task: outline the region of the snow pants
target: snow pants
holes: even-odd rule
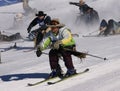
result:
[[[49,59],[51,70],[56,69],[56,71],[58,66],[59,68],[59,59],[60,55],[59,57],[60,54],[63,58],[63,60],[67,69],[74,69],[73,63],[72,60],[71,53],[67,51],[63,50],[62,51],[60,50],[51,49],[49,53]]]

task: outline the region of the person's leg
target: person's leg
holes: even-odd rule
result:
[[[66,69],[67,67],[67,71],[65,75],[66,76],[68,76],[76,74],[76,70],[74,68],[72,60],[71,53],[63,50],[61,53],[63,57],[63,59],[65,63]]]
[[[100,22],[99,31],[100,31],[98,35],[99,36],[100,35],[104,35],[104,31],[107,29],[107,25],[108,25],[105,19],[104,19]]]
[[[36,36],[35,42],[35,46],[36,46],[42,41],[43,37],[43,35],[41,31],[39,31]]]
[[[108,22],[108,26],[104,34],[107,35],[114,31],[114,20],[112,19],[111,18]]]
[[[71,53],[66,51],[62,51],[63,60],[65,63],[66,68],[69,69],[74,69],[73,63],[72,60]]]
[[[51,49],[49,53],[49,59],[51,70],[56,69],[57,69],[59,59],[57,50],[55,50]]]
[[[49,77],[53,78],[51,77],[62,76],[62,70],[59,64],[59,61],[58,50],[55,50],[51,49],[49,53],[49,57],[50,67],[52,71],[49,76]]]

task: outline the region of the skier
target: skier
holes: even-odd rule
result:
[[[3,35],[0,31],[0,41],[11,41],[15,40],[20,39],[22,38],[19,32],[14,34],[9,35],[5,33],[4,32],[3,30]]]
[[[51,17],[46,14],[45,15],[43,11],[39,11],[37,15],[36,13],[36,18],[34,18],[28,27],[27,30],[28,31],[30,40],[31,40],[35,39],[36,36],[35,44],[36,47],[42,39],[43,37],[43,33],[44,35],[46,28],[47,30],[47,26],[45,25],[50,24],[51,20]],[[38,24],[39,24],[39,28],[33,31],[31,31],[32,28],[37,25]]]
[[[103,35],[105,30],[106,30],[108,25],[106,20],[104,19],[103,18],[100,24],[99,31],[100,31],[98,35]]]
[[[108,22],[108,27],[106,31],[105,30],[105,35],[112,34],[116,34],[120,33],[120,21],[118,21],[118,22],[112,19],[111,18]]]
[[[92,8],[86,4],[85,3],[83,0],[80,0],[79,3],[73,2],[68,3],[74,5],[75,5],[79,7],[80,13],[80,21],[81,21],[86,24],[92,24],[90,25],[97,23],[98,23],[99,19],[99,16],[97,11],[96,11]],[[78,19],[77,18],[77,20],[78,20]]]
[[[49,76],[49,78],[54,78],[52,77],[61,76],[59,77],[63,76],[62,70],[59,64],[59,57],[61,57],[62,55],[63,59],[63,60],[67,69],[67,71],[65,75],[64,76],[66,77],[76,74],[76,69],[74,68],[71,55],[72,55],[71,52],[68,51],[63,48],[67,48],[71,50],[75,50],[76,44],[75,46],[75,42],[73,38],[69,29],[65,28],[65,25],[64,24],[60,24],[59,20],[55,19],[54,18],[51,22],[51,24],[47,26],[51,27],[51,31],[49,31],[46,35],[43,40],[37,47],[36,55],[39,57],[41,56],[43,50],[44,50],[49,47],[50,48],[51,48],[50,52],[49,53],[49,58],[50,66],[52,71]],[[82,55],[81,53],[80,57],[83,56],[85,57],[85,54]]]
[[[78,6],[80,11],[80,15],[84,15],[86,13],[87,9],[89,6],[86,4],[85,3],[83,0],[80,0],[78,4],[78,2],[70,2],[69,4]]]
[[[100,27],[100,31],[99,35],[105,35],[106,36],[110,34],[116,34],[120,33],[120,22],[116,22],[116,21],[112,19],[108,20],[108,24],[106,21],[106,20],[103,19],[101,22]]]

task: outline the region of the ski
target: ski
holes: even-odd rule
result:
[[[82,37],[109,37],[113,36],[120,35],[120,34],[107,34],[109,35],[104,36],[106,35],[82,35]]]
[[[30,52],[36,50],[34,48],[32,49],[25,50],[22,52]]]
[[[89,71],[88,67],[87,69],[86,69],[83,71],[71,76],[67,77],[59,78],[61,79],[54,82],[47,82],[48,85],[52,85],[66,80],[73,77],[80,75]]]
[[[55,78],[47,78],[41,81],[34,83],[28,83],[27,86],[33,86],[38,85],[45,82],[52,80],[58,77],[53,77]]]
[[[82,35],[82,37],[99,37],[101,36],[95,35]]]
[[[73,37],[79,37],[79,34],[75,33],[76,34],[72,34]]]

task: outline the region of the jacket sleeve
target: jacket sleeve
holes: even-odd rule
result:
[[[35,18],[30,24],[27,29],[28,30],[30,31],[32,28],[33,27],[37,24],[37,18]]]
[[[75,42],[70,31],[68,29],[64,29],[66,30],[63,30],[62,37],[63,35],[63,39],[61,40],[63,45],[66,46],[74,45],[75,43]]]
[[[45,20],[44,19],[45,24],[49,25],[51,22],[51,17],[49,16],[47,16]]]
[[[37,46],[40,47],[41,51],[45,50],[46,49],[50,46],[51,42],[51,41],[50,37],[45,37],[47,38],[44,38],[40,44]]]
[[[69,4],[77,6],[80,6],[79,3],[75,2],[69,2]]]

